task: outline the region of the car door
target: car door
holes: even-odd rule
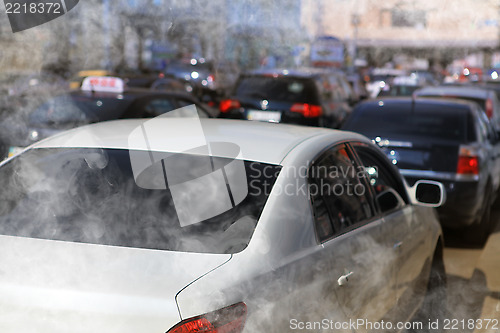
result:
[[[398,171],[392,166],[384,155],[376,148],[364,143],[352,143],[353,148],[367,174],[371,189],[375,196],[377,209],[383,221],[381,230],[383,234],[381,245],[385,247],[385,252],[389,258],[393,273],[392,288],[391,295],[393,304],[398,306],[390,311],[389,316],[394,320],[408,317],[414,309],[413,300],[417,299],[413,295],[421,279],[428,252],[426,248],[430,245],[426,236],[428,232],[428,227],[425,221],[418,219],[414,207],[409,202],[406,191]]]
[[[355,161],[351,149],[345,144],[340,144],[330,149],[324,153],[314,162],[309,171],[309,181],[311,202],[314,214],[317,237],[328,259],[324,264],[325,272],[332,281],[331,290],[339,302],[346,317],[354,321],[359,318],[374,322],[382,318],[385,307],[380,305],[388,302],[392,304],[389,285],[386,280],[391,279],[390,263],[389,258],[386,254],[387,250],[381,242],[381,219],[376,216],[372,195],[368,192],[367,183],[360,176],[364,177]]]

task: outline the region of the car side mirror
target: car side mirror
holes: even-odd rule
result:
[[[446,200],[446,192],[442,183],[436,181],[424,180],[418,180],[413,186],[409,188],[409,195],[412,203],[422,206],[431,207],[438,207],[444,204]]]

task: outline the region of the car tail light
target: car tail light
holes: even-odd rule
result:
[[[213,75],[210,75],[207,77],[207,81],[210,82],[214,82],[215,80]]]
[[[242,331],[245,323],[247,310],[245,303],[241,302],[225,308],[200,316],[190,318],[182,321],[166,332],[169,333],[189,333],[193,332],[218,333],[238,333]]]
[[[487,115],[489,119],[491,119],[493,115],[493,103],[491,99],[489,97],[486,101],[486,105],[485,106],[486,110],[486,115]]]
[[[467,147],[460,147],[459,155],[458,159],[457,168],[457,174],[461,174],[478,175],[479,173],[479,159],[477,155],[474,150]]]
[[[231,110],[232,109],[236,109],[241,107],[241,105],[239,101],[235,100],[227,99],[229,100],[222,100],[219,105],[219,108],[221,112],[225,113]]]
[[[322,115],[322,110],[321,106],[304,103],[295,103],[297,104],[293,104],[290,110],[290,111],[300,113],[305,117],[309,118],[318,117]]]

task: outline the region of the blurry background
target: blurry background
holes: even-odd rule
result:
[[[428,0],[411,1],[391,0],[381,2],[372,0],[209,0],[124,0],[108,1],[87,0],[80,2],[76,8],[60,18],[36,28],[13,35],[6,15],[0,15],[0,71],[35,71],[48,68],[54,71],[65,71],[69,73],[84,69],[103,68],[113,70],[120,68],[145,69],[162,69],[170,60],[186,54],[218,61],[232,61],[243,69],[255,68],[265,64],[273,65],[308,64],[311,45],[318,36],[334,36],[342,41],[345,47],[345,65],[371,66],[378,67],[390,62],[393,66],[430,67],[441,69],[449,65],[483,67],[495,67],[500,64],[499,40],[499,1],[493,0],[474,1]]]

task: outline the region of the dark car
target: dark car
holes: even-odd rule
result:
[[[318,69],[300,69],[294,70],[271,69],[250,72],[240,76],[229,99],[221,101],[220,105],[221,117],[306,125],[330,127],[334,128],[339,127],[350,110],[348,103],[348,96],[339,83],[336,73]]]
[[[233,86],[239,73],[237,67],[231,63],[218,63],[204,59],[187,58],[171,61],[164,71],[165,75],[177,78],[189,82],[193,88],[193,93],[198,99],[216,102],[220,100],[221,96],[225,95],[228,89]]]
[[[194,89],[192,85],[189,81],[181,79],[171,76],[164,76],[158,79],[153,82],[150,88],[153,90],[164,91],[175,91],[188,93],[192,93]]]
[[[444,184],[447,192],[447,203],[439,209],[442,224],[447,227],[459,228],[473,226],[467,229],[477,234],[474,238],[483,240],[492,227],[489,216],[492,203],[497,194],[500,178],[500,145],[495,131],[485,114],[477,104],[456,99],[396,98],[389,98],[363,102],[355,108],[342,129],[359,132],[373,139],[400,170],[410,185],[419,179],[425,178],[439,181]]]
[[[500,131],[500,103],[494,91],[492,90],[479,87],[467,86],[430,86],[419,89],[414,92],[415,96],[424,97],[456,98],[462,99],[478,103],[490,119],[496,131]]]
[[[132,88],[126,88],[114,91],[102,91],[99,86],[93,86],[90,91],[83,89],[59,94],[44,100],[40,100],[38,106],[18,111],[14,114],[10,114],[1,121],[0,125],[3,150],[8,150],[9,156],[34,142],[64,130],[95,122],[128,118],[152,118],[176,109],[195,104],[201,117],[214,117],[218,116],[218,111],[203,104],[187,93],[178,92],[156,91],[148,89]],[[87,79],[108,83],[112,80],[122,80],[117,78],[99,77],[91,77]],[[6,151],[1,153],[6,156]]]

